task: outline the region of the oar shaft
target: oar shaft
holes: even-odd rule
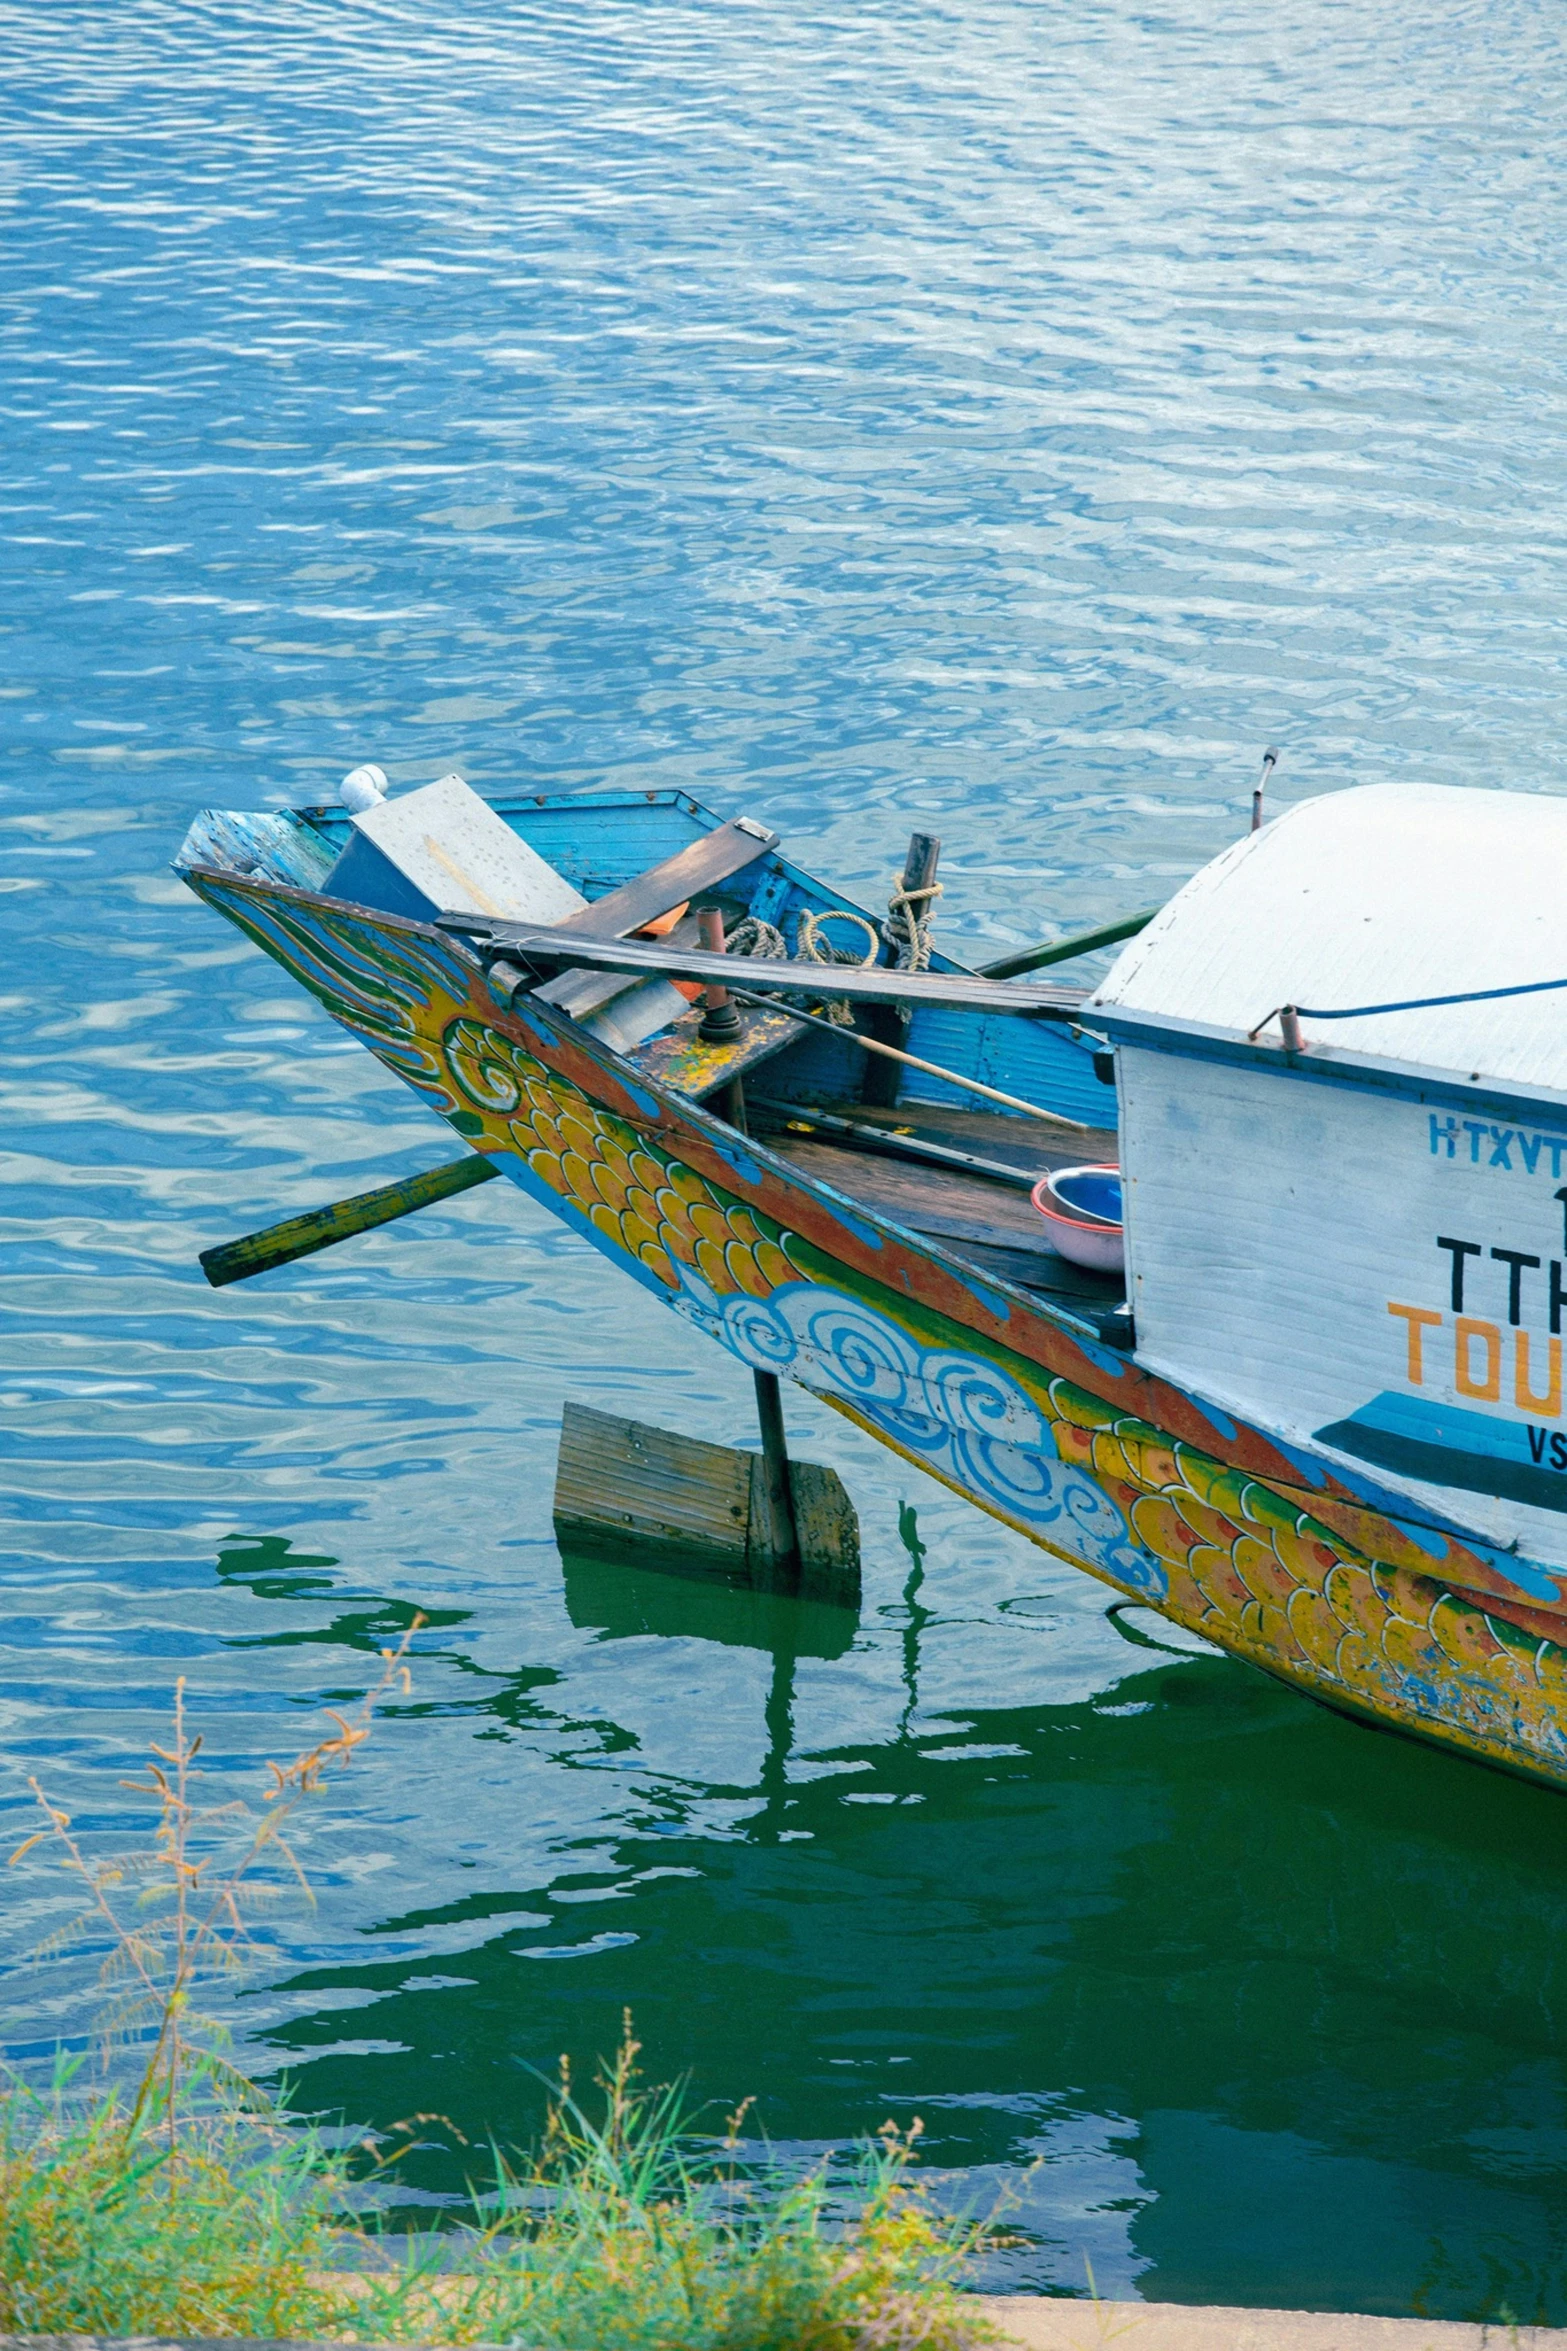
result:
[[[500,1172],[491,1160],[476,1151],[460,1159],[332,1205],[292,1217],[263,1230],[202,1252],[199,1261],[208,1281],[214,1287],[225,1286],[304,1257],[494,1178]]]
[[[790,1017],[825,1031],[828,1035],[869,1054],[881,1056],[934,1077],[950,1085],[1052,1125],[1095,1132],[1083,1122],[1070,1119],[943,1066],[891,1046],[847,1026],[841,1026],[817,1014],[791,1006]],[[737,987],[730,992],[741,1001],[756,1004],[759,1000]]]
[[[1152,907],[1118,921],[1055,943],[1025,949],[977,968],[979,976],[992,979],[1009,979],[1119,942],[1135,935],[1147,926],[1161,909]]]

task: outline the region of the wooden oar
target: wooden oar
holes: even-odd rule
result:
[[[501,1171],[484,1155],[475,1151],[458,1160],[320,1209],[302,1213],[261,1231],[202,1252],[199,1261],[210,1285],[219,1288],[296,1260],[495,1178]]]
[[[1137,934],[1150,923],[1161,908],[1151,907],[1121,920],[1057,942],[1021,950],[976,968],[983,977],[999,980],[1009,979],[1119,942]]]

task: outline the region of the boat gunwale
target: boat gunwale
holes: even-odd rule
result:
[[[1542,1116],[1561,1126],[1567,1141],[1567,1093],[1540,1088],[1530,1092],[1508,1090],[1508,1081],[1463,1076],[1457,1071],[1312,1042],[1302,1051],[1254,1041],[1244,1032],[1142,1011],[1102,1007],[1088,1000],[1082,1008],[1082,1026],[1103,1031],[1114,1041],[1180,1058],[1218,1062],[1271,1074],[1407,1099],[1418,1103],[1441,1102],[1515,1120]]]

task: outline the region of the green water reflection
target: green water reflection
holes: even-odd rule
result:
[[[534,2068],[609,2046],[626,2003],[661,2072],[686,2070],[717,2113],[753,2091],[772,2140],[802,2149],[919,2112],[939,2164],[1015,2169],[1042,2154],[1018,2216],[1039,2241],[1001,2262],[1002,2281],[1081,2291],[1088,2257],[1103,2291],[1347,2308],[1565,2316],[1561,2212],[1562,1800],[1339,1720],[1230,1661],[1141,1649],[1105,1698],[983,1710],[916,1728],[922,1546],[905,1512],[904,1658],[910,1705],[896,1734],[793,1752],[792,1675],[805,1655],[852,1666],[852,1620],[602,1562],[566,1564],[569,1612],[606,1642],[638,1642],[667,1674],[670,1641],[705,1642],[683,1703],[709,1704],[736,1646],[768,1651],[765,1761],[750,1785],[640,1788],[618,1834],[535,1884],[385,1919],[383,1935],[445,1926],[464,1947],[439,1977],[404,1961],[302,1974],[315,2012],[275,2033],[318,2104],[382,2123],[439,2105],[468,2138],[529,2135],[543,2108]],[[553,1677],[524,1673],[489,1688],[478,1707],[508,1725],[537,1712]],[[373,2067],[333,2012],[334,1988],[372,2000]],[[451,2191],[469,2158],[429,2149],[410,2176],[425,2190]],[[696,1799],[733,1805],[725,1833],[690,1823]],[[383,1609],[359,1628],[372,1644],[398,1621]],[[617,1736],[606,1724],[596,1767],[612,1769]],[[1157,1619],[1125,1627],[1145,1645]]]

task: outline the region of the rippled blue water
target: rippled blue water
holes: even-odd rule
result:
[[[800,1398],[791,1424],[853,1487],[867,1535],[867,1606],[852,1650],[714,1602],[562,1576],[547,1509],[562,1394],[731,1440],[750,1433],[740,1377],[505,1186],[235,1292],[204,1288],[199,1247],[447,1153],[425,1113],[167,875],[191,810],[316,799],[367,756],[404,784],[459,766],[479,787],[677,786],[781,824],[796,855],[874,897],[914,822],[944,834],[944,932],[976,953],[1149,903],[1235,835],[1264,743],[1284,746],[1283,795],[1392,776],[1561,788],[1564,22],[1550,4],[1358,8],[1323,0],[574,5],[15,0],[5,13],[0,921],[4,955],[4,1817],[40,1772],[94,1842],[128,1825],[119,1778],[186,1674],[224,1786],[299,1743],[320,1699],[364,1686],[367,1648],[423,1609],[416,1683],[311,1837],[318,1909],[288,1918],[245,2009],[255,2065],[292,2064],[305,2096],[364,2119],[435,2107],[506,2137],[537,2124],[535,2065],[607,2045],[629,1998],[658,2063],[727,2102],[754,2090],[773,2136],[802,2151],[919,2111],[940,2162],[1026,2181],[1014,2281],[1162,2296],[1348,2307],[1567,2311],[1561,1800],[1342,1725],[1229,1664],[1134,1646],[1091,1585],[962,1507]],[[21,1964],[65,1899],[49,1874],[6,1880],[7,2040],[23,2056],[88,2032],[88,1979]]]

